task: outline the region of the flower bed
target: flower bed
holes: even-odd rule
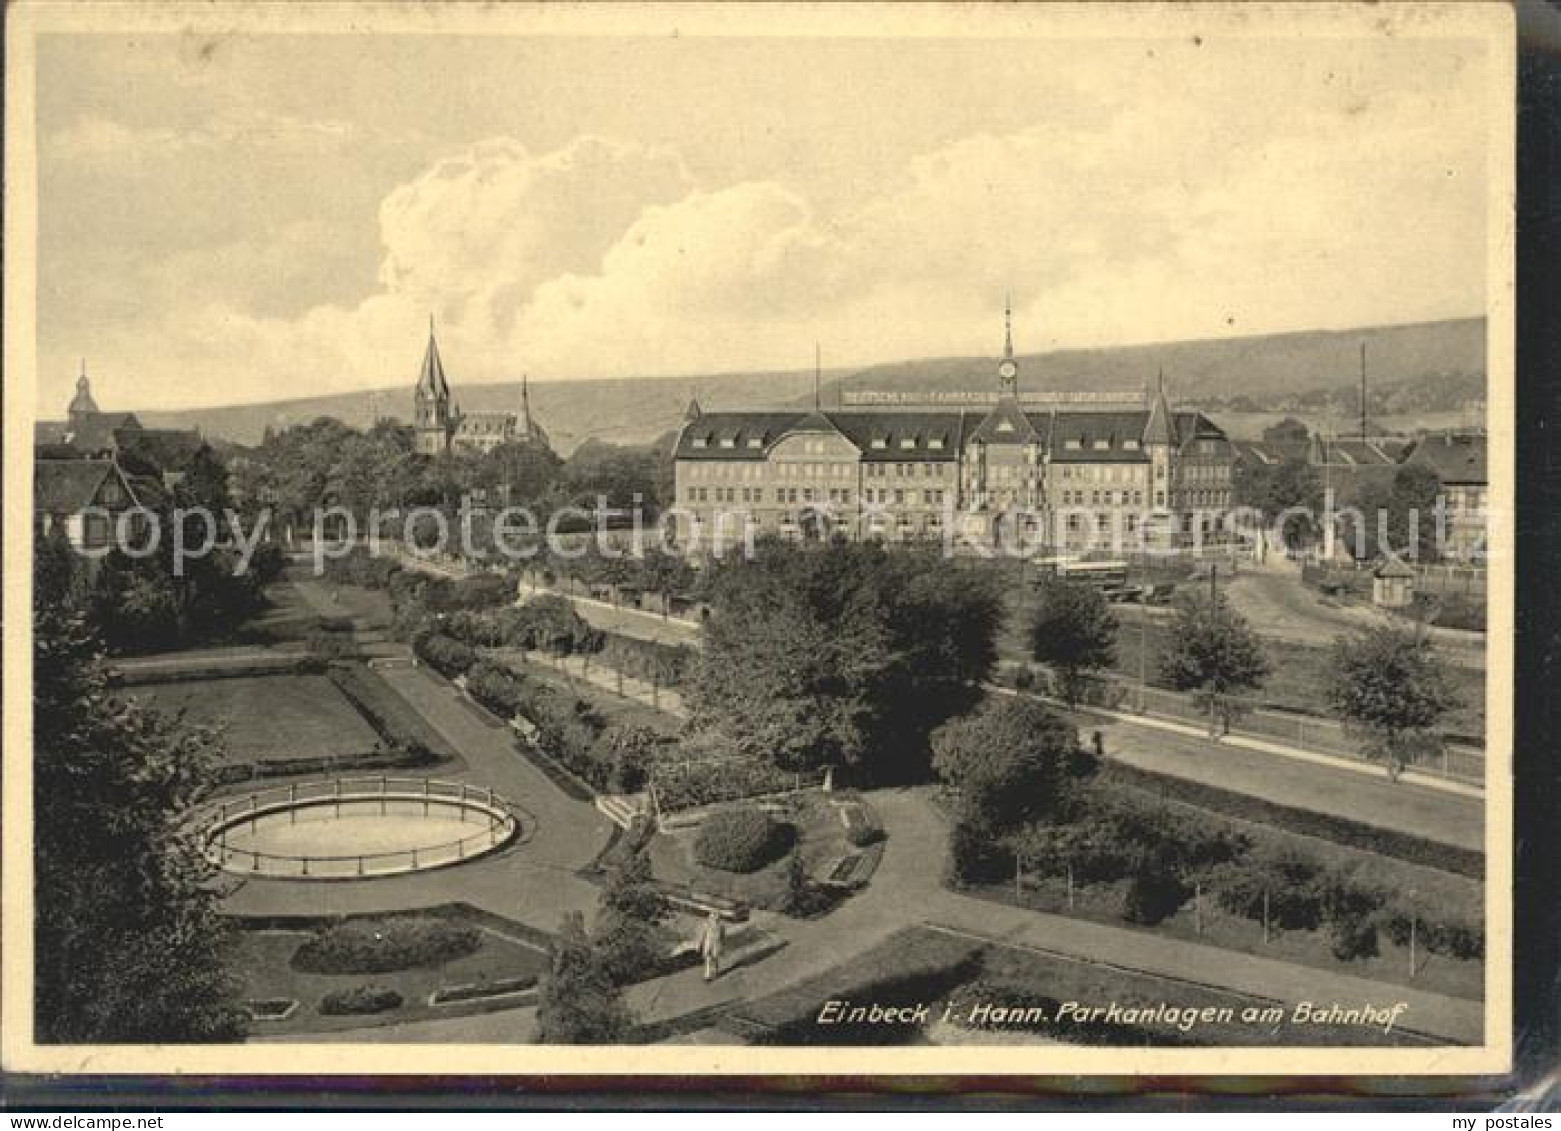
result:
[[[482,934],[473,926],[438,917],[409,915],[372,920],[352,920],[328,927],[300,946],[293,956],[292,967],[309,973],[340,974],[382,973],[439,964],[478,952],[482,945]]]
[[[387,987],[365,985],[330,992],[322,998],[319,1009],[320,1013],[327,1016],[340,1015],[364,1015],[380,1013],[399,1008],[405,1001],[400,993]]]

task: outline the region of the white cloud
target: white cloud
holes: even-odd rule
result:
[[[1278,102],[1210,119],[1204,94],[1098,105],[1091,114],[1003,134],[979,134],[924,154],[845,213],[823,214],[797,189],[772,180],[701,186],[674,150],[589,135],[542,154],[501,136],[447,157],[387,195],[380,208],[380,288],[354,306],[320,305],[298,319],[270,319],[218,303],[115,335],[127,370],[209,373],[221,379],[168,388],[169,400],[253,400],[411,380],[427,311],[437,312],[447,361],[457,382],[514,377],[524,369],[543,378],[805,366],[817,339],[833,364],[996,348],[1003,292],[1014,291],[1018,344],[1028,349],[1446,317],[1479,311],[1483,297],[1485,143],[1477,69],[1436,97],[1336,97],[1293,112]],[[127,138],[107,121],[85,123],[57,144],[87,153],[122,144]],[[154,130],[143,143],[191,144]],[[328,145],[331,126],[318,135],[284,134]]]

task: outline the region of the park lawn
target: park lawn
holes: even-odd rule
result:
[[[243,983],[243,1000],[293,999],[299,1004],[286,1020],[251,1022],[251,1036],[322,1032],[448,1016],[494,1008],[509,1008],[534,1003],[530,994],[500,997],[440,1006],[430,1005],[429,998],[436,990],[464,985],[539,978],[549,964],[547,935],[518,924],[499,925],[478,921],[483,946],[474,953],[432,966],[372,974],[316,974],[293,969],[291,959],[300,946],[314,935],[309,928],[264,929],[240,926],[231,941],[227,962]],[[392,989],[402,995],[403,1005],[377,1014],[329,1015],[320,1013],[320,1001],[330,992],[369,985]]]
[[[741,901],[755,908],[778,910],[783,907],[788,893],[789,856],[785,855],[753,873],[735,873],[704,866],[695,859],[694,844],[698,826],[657,834],[649,844],[653,874],[658,880],[686,886],[694,890]],[[776,800],[782,811],[772,814],[778,819],[792,824],[796,832],[795,850],[801,854],[809,875],[815,876],[836,859],[862,850],[849,845],[839,811],[822,793],[811,791]]]
[[[168,714],[183,712],[186,723],[223,728],[226,763],[241,763],[309,757],[346,757],[372,752],[378,741],[376,734],[325,675],[280,674],[260,676],[175,682],[133,688],[131,695]]]
[[[1181,1008],[1229,1007],[1235,1011],[1272,1004],[1231,992],[989,941],[927,927],[909,927],[825,973],[734,1009],[731,1018],[735,1032],[751,1036],[759,1030],[758,1043],[785,1045],[930,1044],[929,1029],[956,1034],[974,1004],[1015,1007],[1043,1003],[1049,1019],[1029,1028],[1039,1039],[1052,1042],[1142,1046],[1311,1044],[1392,1045],[1425,1043],[1411,1035],[1359,1027],[1300,1026],[1280,1030],[1240,1022],[1199,1025],[1185,1032],[1167,1021],[1130,1026],[1082,1026],[1054,1021],[1056,1002],[1135,1007],[1171,1006]],[[928,1005],[929,1026],[892,1024],[823,1024],[818,1020],[826,1002],[834,1000],[886,1007]],[[941,1024],[946,1004],[952,1006],[953,1025]]]

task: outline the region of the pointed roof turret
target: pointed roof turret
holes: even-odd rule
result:
[[[1005,339],[1003,356],[998,365],[999,398],[1017,398],[1017,387],[1018,367],[1013,353],[1011,307],[1011,298],[1005,294]]]
[[[85,362],[83,358],[77,382],[75,394],[69,405],[68,414],[72,417],[96,414],[100,411],[91,394],[90,384],[86,371]]]
[[[684,413],[684,418],[685,422],[692,422],[698,420],[703,414],[702,409],[695,395],[692,394]]]
[[[1175,421],[1166,396],[1163,368],[1159,372],[1157,382],[1157,391],[1144,430],[1142,442],[1147,445],[1157,444],[1169,446],[1175,444]]]
[[[436,340],[433,315],[429,316],[429,340],[422,363],[416,389],[417,396],[439,400],[448,400],[450,393]]]

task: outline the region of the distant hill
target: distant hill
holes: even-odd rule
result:
[[[1300,393],[1358,386],[1360,344],[1366,342],[1369,384],[1386,386],[1433,380],[1452,383],[1463,398],[1483,398],[1485,371],[1485,319],[1465,319],[1342,331],[1312,331],[1237,338],[1159,343],[1021,356],[1020,390],[1049,391],[1075,390],[1126,391],[1153,386],[1162,367],[1173,399],[1218,404],[1242,396],[1253,402],[1253,409],[1284,410],[1298,405]],[[992,358],[948,358],[896,362],[869,367],[844,379],[846,389],[926,392],[990,387],[994,377]],[[833,398],[837,382],[832,382],[828,400]]]
[[[1466,319],[1341,331],[1314,331],[1214,340],[1160,343],[1020,356],[1022,390],[1134,390],[1153,383],[1162,366],[1174,400],[1219,411],[1258,412],[1302,411],[1346,398],[1357,387],[1360,343],[1365,342],[1374,402],[1391,387],[1420,412],[1455,410],[1465,401],[1484,399],[1485,320]],[[647,444],[678,426],[691,393],[707,408],[776,407],[806,404],[813,397],[811,371],[532,383],[532,412],[565,454],[589,438],[616,443]],[[410,415],[411,382],[396,389],[209,409],[138,413],[149,427],[197,427],[210,436],[245,444],[258,442],[267,424],[282,428],[329,414],[357,427],[369,424],[375,412],[407,419]],[[826,407],[839,402],[840,389],[920,392],[988,389],[995,379],[991,356],[895,361],[855,370],[824,371],[823,397]],[[520,397],[519,382],[456,386],[456,398],[466,410],[517,409]]]

